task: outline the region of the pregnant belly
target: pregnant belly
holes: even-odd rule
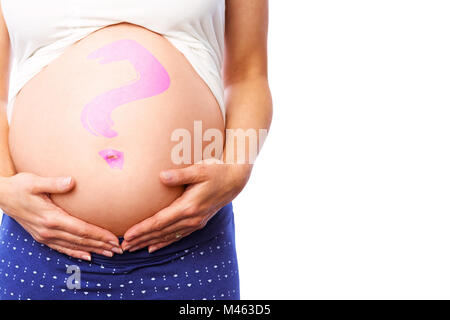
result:
[[[70,214],[86,221],[107,229],[120,236],[131,226],[151,216],[168,205],[183,192],[183,187],[171,188],[164,186],[158,178],[161,170],[186,166],[173,160],[172,153],[181,141],[172,141],[172,133],[180,129],[194,137],[194,121],[201,121],[202,130],[214,128],[223,133],[224,125],[218,104],[211,92],[181,53],[162,37],[143,28],[126,23],[107,27],[95,32],[73,45],[26,84],[17,96],[12,114],[9,139],[12,158],[18,172],[30,172],[42,176],[73,176],[76,186],[70,193],[50,195],[54,202]],[[181,151],[193,154],[193,144]]]

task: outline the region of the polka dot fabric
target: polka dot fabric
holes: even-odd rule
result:
[[[150,255],[145,249],[109,258],[93,254],[91,263],[63,255],[37,242],[16,222],[8,216],[4,214],[0,232],[0,300],[110,300],[142,300],[155,299],[178,300],[202,300],[239,299],[239,277],[235,246],[233,206],[229,204],[220,210],[208,223],[206,227]]]

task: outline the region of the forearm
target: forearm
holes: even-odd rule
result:
[[[257,153],[260,150],[264,141],[264,136],[269,130],[272,118],[272,100],[267,78],[266,76],[255,77],[244,79],[229,84],[226,88],[226,128],[227,132],[225,141],[224,156],[224,161],[228,163],[238,163],[242,164],[242,159],[238,159],[239,152],[238,151],[239,146],[236,141],[232,141],[230,133],[241,129],[247,132],[253,131],[258,137],[258,142]],[[245,163],[248,167],[252,166],[250,151],[252,142],[250,138],[246,136],[245,151],[246,160]]]
[[[8,139],[9,128],[6,115],[6,103],[1,103],[0,108],[0,208],[4,208],[5,204],[6,196],[8,188],[7,185],[7,177],[13,176],[16,173],[15,168],[10,155]]]
[[[2,102],[0,105],[0,177],[8,177],[14,175],[16,172],[10,153],[9,145],[8,141],[9,127],[7,120],[6,113],[6,102]]]

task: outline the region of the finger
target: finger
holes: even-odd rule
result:
[[[207,223],[200,219],[196,217],[195,218],[185,219],[179,221],[159,231],[155,231],[141,235],[141,236],[129,241],[125,240],[122,244],[123,250],[128,250],[150,240],[159,239],[165,239],[169,236],[178,233],[184,234],[183,231],[187,229],[193,229],[197,230],[202,228]],[[208,219],[204,219],[205,221]]]
[[[159,248],[161,248],[168,245],[178,241],[182,239],[184,237],[189,235],[196,230],[189,229],[191,230],[184,229],[179,232],[166,237],[167,238],[163,240],[159,239],[152,239],[141,243],[136,246],[129,249],[130,252],[133,252],[149,246],[159,246]],[[149,253],[151,253],[150,250]]]
[[[56,230],[52,230],[54,231],[50,231],[51,238],[47,240],[51,241],[60,240],[73,245],[71,248],[79,248],[90,249],[87,251],[98,253],[107,256],[112,256],[111,252],[112,253],[123,254],[123,250],[118,246],[107,243],[100,241],[84,238],[68,233],[64,231]]]
[[[189,235],[193,232],[197,230],[194,229],[183,229],[179,231],[178,232],[166,235],[164,237],[160,238],[155,238],[144,241],[130,248],[129,251],[132,252],[136,251],[148,246],[163,243],[172,243],[176,242]]]
[[[132,251],[132,248],[145,246],[145,243],[150,242],[148,241],[155,240],[162,241],[162,240],[166,241],[171,238],[170,237],[170,236],[175,234],[176,233],[183,235],[183,231],[185,231],[187,227],[178,227],[175,232],[160,231],[151,233],[152,234],[146,234],[129,242],[125,241],[122,244],[122,248],[124,248],[124,250],[128,250]]]
[[[191,230],[195,231],[204,228],[210,219],[215,215],[217,211],[212,211],[214,212],[205,216],[196,216],[188,218],[182,219],[172,224],[161,230],[157,230],[142,234],[142,235],[132,239],[133,240],[123,240],[122,245],[123,250],[127,250],[132,247],[139,245],[144,242],[151,240],[158,239],[165,239],[168,235],[175,234],[178,232],[182,232],[184,230]]]
[[[110,257],[112,256],[111,252],[118,254],[123,254],[123,250],[121,249],[119,244],[115,245],[105,243],[101,241],[92,240],[79,237],[61,230],[49,230],[44,233],[42,232],[39,234],[35,232],[33,228],[31,228],[27,222],[17,219],[17,220],[32,236],[37,242],[49,245],[49,243],[54,243],[58,240],[64,242],[66,247],[73,249],[77,249],[96,253]],[[60,247],[63,244],[59,243]]]
[[[66,255],[70,256],[74,258],[80,259],[88,261],[91,261],[91,256],[89,252],[82,251],[69,249],[58,245],[50,244],[49,247],[56,251]]]
[[[160,178],[163,183],[168,186],[177,186],[182,185],[202,182],[207,180],[207,166],[204,164],[195,164],[185,168],[162,171],[160,174]]]
[[[65,193],[69,191],[74,187],[75,183],[71,177],[44,177],[36,176],[33,180],[31,189],[32,193],[36,194],[41,193]]]
[[[152,253],[175,242],[176,241],[165,241],[167,242],[162,242],[155,244],[150,244],[148,248],[148,252],[151,253]]]
[[[54,220],[48,228],[57,229],[77,236],[86,239],[96,240],[119,247],[120,247],[118,238],[114,234],[109,231],[94,225],[88,223],[82,220],[69,215],[57,207],[55,208],[61,211],[62,215],[57,215]]]
[[[185,218],[187,214],[184,214],[187,210],[182,208],[186,207],[181,205],[182,201],[182,197],[179,198],[169,206],[161,210],[157,213],[151,217],[146,219],[130,228],[124,235],[124,239],[128,242],[143,235],[154,231],[158,231],[163,229],[172,224],[180,220]]]
[[[57,246],[76,251],[79,251],[91,253],[95,253],[108,257],[113,257],[114,253],[112,251],[104,250],[103,249],[86,246],[78,245],[74,243],[58,239],[56,239],[51,241],[47,244],[48,246],[53,245],[57,245]]]

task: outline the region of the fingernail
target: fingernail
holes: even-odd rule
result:
[[[109,251],[105,250],[103,251],[103,255],[109,257],[113,257],[113,253]]]
[[[151,253],[155,251],[155,247],[151,246],[150,248],[149,246],[148,252]]]
[[[114,246],[111,250],[115,253],[119,254],[123,254],[123,250],[119,248],[115,247]]]
[[[62,187],[66,187],[66,186],[70,185],[70,184],[72,180],[72,178],[70,177],[65,177],[67,178],[62,179],[61,184]]]
[[[172,179],[172,174],[169,172],[165,171],[163,173],[162,171],[162,176],[165,180],[169,180],[168,181]]]
[[[81,258],[84,260],[91,261],[91,257],[88,255],[83,255]]]
[[[110,244],[116,247],[119,247],[119,244],[116,242],[111,240],[110,242],[109,240],[109,244]]]
[[[131,245],[126,245],[128,246],[125,246],[123,250],[126,251],[130,249]]]

